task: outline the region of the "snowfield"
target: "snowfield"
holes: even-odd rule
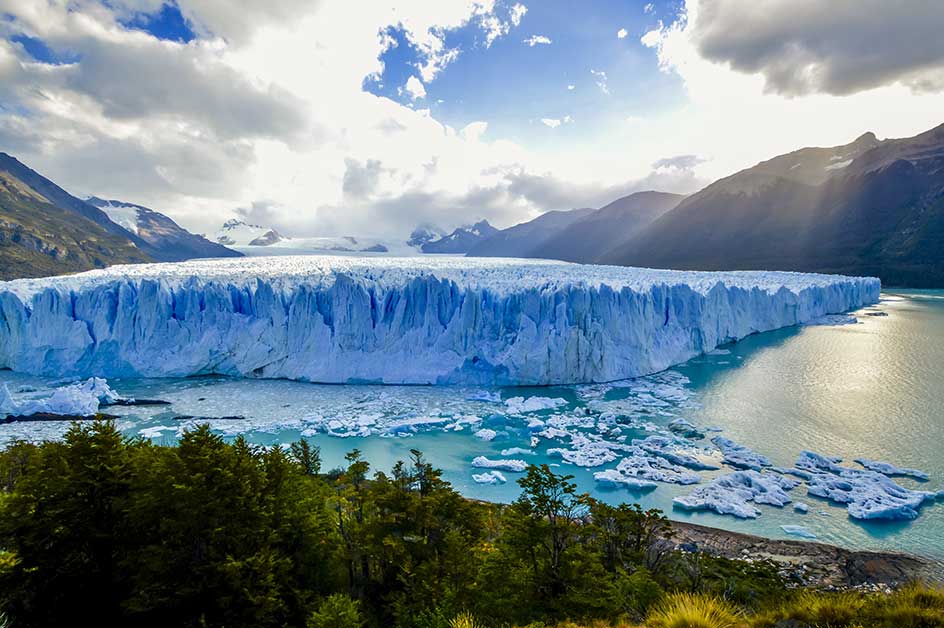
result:
[[[683,272],[508,259],[293,256],[120,266],[69,276],[0,282],[0,366],[31,374],[92,377],[178,377],[213,373],[247,377],[283,378],[328,383],[374,383],[511,385],[607,382],[656,372],[749,334],[794,325],[878,302],[880,286],[878,279],[777,272]]]

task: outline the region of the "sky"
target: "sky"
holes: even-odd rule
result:
[[[195,232],[213,234],[225,220],[236,217],[292,234],[403,237],[421,223],[448,229],[484,218],[503,228],[549,210],[600,206],[625,194],[650,189],[689,194],[720,177],[798,147],[841,145],[870,130],[880,137],[907,137],[944,122],[944,1],[931,0],[665,0],[658,2],[623,0],[143,0],[0,0],[0,147],[76,195],[114,198],[153,207]]]

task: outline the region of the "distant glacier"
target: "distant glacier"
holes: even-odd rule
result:
[[[0,367],[38,375],[97,377],[179,377],[209,374],[301,380],[328,383],[532,385],[612,381],[656,372],[749,334],[800,324],[826,315],[845,312],[879,301],[878,279],[778,272],[684,272],[523,260],[453,258],[305,257],[213,260],[113,267],[70,276],[0,282]]]

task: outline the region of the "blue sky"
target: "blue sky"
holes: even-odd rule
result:
[[[249,218],[291,235],[406,235],[419,223],[433,223],[447,229],[484,218],[503,227],[550,210],[601,205],[645,188],[687,193],[742,168],[800,147],[843,145],[869,130],[881,137],[905,137],[944,123],[944,44],[938,29],[944,20],[944,3],[909,0],[907,7],[881,0],[763,0],[694,0],[408,0],[7,0],[0,11],[0,146],[77,195],[117,198],[159,209],[194,231],[212,233],[229,217]]]
[[[659,71],[655,52],[641,44],[640,37],[659,25],[660,19],[674,20],[678,10],[677,2],[660,3],[552,0],[531,4],[515,31],[486,47],[484,34],[473,23],[447,34],[446,45],[462,52],[435,80],[426,85],[427,98],[414,100],[403,89],[408,78],[418,74],[416,66],[422,59],[397,27],[389,29],[399,44],[382,55],[385,70],[378,80],[370,76],[364,83],[364,89],[411,107],[430,108],[438,119],[457,128],[477,120],[488,120],[490,136],[506,138],[536,146],[553,145],[564,137],[591,142],[612,127],[612,121],[634,116],[645,117],[656,111],[685,105],[685,92],[680,77]],[[562,119],[569,115],[573,122],[552,130],[540,122],[541,118]],[[552,43],[532,45],[525,42],[533,36],[547,37]],[[597,85],[603,78],[590,71],[604,72],[608,94]],[[622,39],[617,34],[622,28],[626,33]]]

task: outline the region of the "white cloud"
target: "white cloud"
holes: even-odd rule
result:
[[[413,101],[421,98],[425,98],[427,94],[424,84],[415,76],[410,76],[405,85],[405,90],[410,96]]]
[[[570,91],[576,90],[575,89],[575,85],[571,84],[568,84],[567,86],[567,90]]]
[[[549,45],[553,42],[549,37],[542,35],[533,35],[529,38],[522,41],[530,46],[528,47],[533,47],[537,45]]]
[[[609,95],[610,93],[607,83],[607,76],[605,71],[592,69],[591,68],[590,73],[595,77],[595,81],[600,90],[605,94]]]
[[[617,32],[617,36],[619,39],[623,39],[627,37],[628,33],[627,29],[623,28],[620,28]]]
[[[761,74],[769,91],[792,95],[819,93],[845,95],[899,82],[917,91],[944,90],[944,38],[940,35],[944,20],[944,2],[911,2],[904,5],[884,0],[833,0],[826,6],[819,0],[766,0],[762,5],[752,0],[704,0],[697,3],[689,2],[687,34],[701,56],[712,61],[729,64],[733,69],[750,74]]]
[[[527,12],[527,7],[520,3],[516,3],[512,8],[510,12],[510,20],[513,26],[519,26],[522,19]]]
[[[696,27],[702,7],[713,3],[708,1],[688,0],[677,20],[668,26],[661,25],[641,38],[642,43],[654,49],[662,70],[681,79],[687,98],[685,105],[647,118],[641,130],[645,137],[636,144],[637,150],[650,153],[711,155],[711,160],[697,168],[703,176],[720,177],[774,156],[805,146],[830,146],[849,142],[869,129],[882,137],[906,137],[939,125],[944,107],[944,93],[915,93],[909,86],[893,82],[849,96],[839,97],[828,94],[786,95],[772,91],[767,86],[767,77],[760,71],[752,73],[731,68],[729,64],[705,56],[701,49],[701,34]],[[835,25],[837,35],[854,30],[847,23]],[[757,10],[743,17],[753,21],[759,5],[749,4]],[[775,8],[779,2],[763,4],[763,11]],[[790,3],[799,10],[809,5]]]
[[[541,122],[546,126],[550,128],[557,128],[562,125],[572,122],[572,119],[570,115],[566,115],[562,118],[541,118]]]
[[[645,14],[649,14],[653,13],[654,9],[654,4],[650,2],[651,3],[647,3],[644,7],[643,10]]]

